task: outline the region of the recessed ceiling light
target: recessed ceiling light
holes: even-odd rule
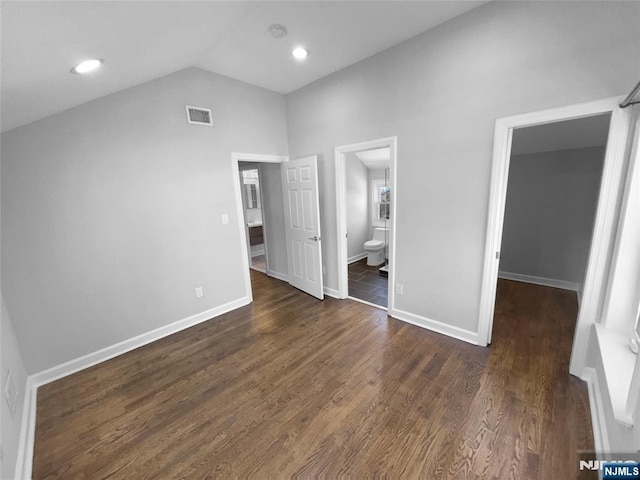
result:
[[[104,61],[100,59],[91,59],[82,62],[74,67],[71,71],[73,73],[78,73],[82,74],[90,72],[98,68]]]
[[[296,47],[292,52],[292,54],[295,58],[299,60],[303,60],[308,56],[309,52],[308,50],[302,47]]]

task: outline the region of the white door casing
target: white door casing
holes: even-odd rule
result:
[[[611,98],[497,119],[495,124],[494,143],[484,262],[478,324],[478,343],[484,347],[491,342],[496,291],[508,178],[513,129],[602,114],[610,113],[611,117],[599,197],[582,298],[575,329],[570,365],[570,373],[581,378],[585,365],[589,334],[592,325],[597,323],[604,291],[608,288],[608,257],[611,250],[614,236],[617,203],[622,191],[625,173],[623,169],[629,124],[629,111],[617,107],[623,98]]]
[[[282,163],[281,167],[285,216],[285,223],[289,277],[289,283],[293,286],[320,299],[324,299],[323,285],[318,180],[316,156],[310,156]]]

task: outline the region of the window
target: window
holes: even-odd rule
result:
[[[372,201],[373,225],[376,226],[384,226],[386,221],[390,219],[390,188],[384,180],[377,180],[372,182],[373,202]]]

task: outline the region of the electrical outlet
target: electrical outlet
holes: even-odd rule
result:
[[[396,283],[395,289],[395,293],[400,296],[403,295],[403,284]]]
[[[229,218],[228,214],[222,214],[222,224],[228,224],[229,222]]]
[[[202,287],[198,287],[195,289],[196,297],[198,298],[202,298],[203,296],[203,289]]]

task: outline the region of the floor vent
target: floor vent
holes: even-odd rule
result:
[[[185,107],[187,115],[187,122],[190,124],[213,126],[212,119],[211,110],[209,109],[197,107],[186,105]]]

